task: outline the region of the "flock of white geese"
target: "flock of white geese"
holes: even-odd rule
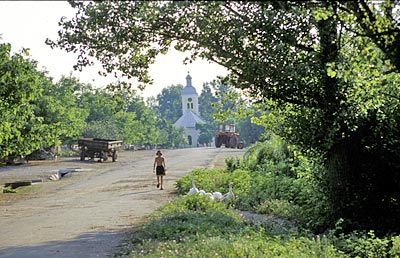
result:
[[[205,195],[209,196],[211,199],[215,200],[219,200],[221,201],[233,198],[234,196],[234,194],[232,190],[232,182],[229,182],[229,189],[228,193],[224,194],[223,194],[220,192],[212,192],[214,193],[207,192],[203,191],[205,190],[200,190],[197,188],[195,184],[195,180],[192,180],[192,189],[191,187],[188,193],[190,195],[194,194]]]

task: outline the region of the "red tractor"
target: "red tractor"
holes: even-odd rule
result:
[[[218,149],[219,148],[223,145],[227,148],[237,148],[242,149],[243,147],[243,143],[239,143],[239,133],[237,133],[235,124],[221,124],[218,130],[215,135],[215,145]]]

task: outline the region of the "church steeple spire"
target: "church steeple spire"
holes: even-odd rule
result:
[[[189,72],[188,70],[188,75],[186,77],[186,87],[192,87],[192,78],[189,73]]]

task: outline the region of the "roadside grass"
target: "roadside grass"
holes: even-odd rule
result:
[[[43,188],[43,184],[32,184],[32,185],[21,187],[20,187],[16,189],[18,194],[25,195],[32,195],[37,193]]]
[[[61,150],[59,154],[60,157],[73,157],[78,156],[80,155],[80,151],[76,150],[75,151],[73,150]]]
[[[1,192],[0,195],[0,203],[7,203],[7,202],[19,200],[24,198],[27,196],[32,196],[40,192],[43,186],[42,184],[34,184],[34,185],[19,187],[15,189],[12,189],[8,187],[0,187]]]
[[[4,187],[2,192],[5,193],[17,193],[17,190],[10,187]]]
[[[213,163],[213,168],[215,168],[222,169],[226,167],[226,165],[225,158],[223,157],[221,157],[217,155]]]
[[[294,231],[290,229],[277,231],[258,223],[249,223],[237,211],[230,208],[225,204],[212,200],[208,197],[199,195],[187,195],[178,197],[152,214],[145,223],[133,229],[128,238],[124,240],[114,257],[278,257],[344,257],[342,253],[336,250],[332,244],[325,238],[311,237],[304,233]],[[293,233],[288,234],[289,230]]]

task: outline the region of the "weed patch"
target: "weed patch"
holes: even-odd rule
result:
[[[297,236],[276,235],[257,224],[250,224],[244,221],[237,211],[229,209],[223,204],[212,200],[205,196],[195,195],[178,197],[169,204],[152,214],[147,222],[134,230],[115,256],[120,257],[269,257],[273,256],[292,257],[345,257],[336,250],[329,242]]]

